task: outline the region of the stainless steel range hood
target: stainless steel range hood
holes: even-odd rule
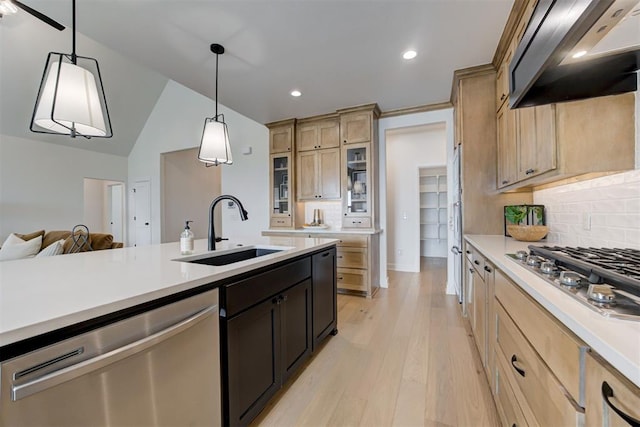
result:
[[[510,64],[509,71],[511,108],[525,107],[600,96],[618,94],[637,90],[640,59],[640,2],[636,0],[539,0],[528,26]]]

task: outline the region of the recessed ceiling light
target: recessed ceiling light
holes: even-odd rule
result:
[[[291,91],[290,95],[294,97],[300,97],[302,93],[298,90],[294,90],[292,91]]]
[[[585,55],[586,55],[587,51],[583,50],[581,51],[579,51],[572,55],[572,58],[576,59],[581,57]]]
[[[409,50],[403,53],[403,58],[407,60],[409,60],[414,58],[417,56],[417,52],[413,50]]]

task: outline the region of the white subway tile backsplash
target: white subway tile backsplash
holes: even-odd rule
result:
[[[534,191],[534,204],[545,204],[547,223],[551,231],[546,239],[548,243],[573,246],[616,247],[626,247],[640,249],[640,169],[552,188]],[[583,223],[590,219],[590,224]]]

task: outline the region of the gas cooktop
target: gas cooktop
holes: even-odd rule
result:
[[[605,316],[630,320],[640,321],[640,251],[632,249],[541,246],[529,245],[529,251],[519,251],[515,254],[507,254],[540,277],[578,300],[590,308]]]

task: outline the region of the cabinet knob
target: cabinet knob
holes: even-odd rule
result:
[[[337,277],[337,280],[343,280],[343,278],[344,277],[341,276]]]
[[[527,170],[526,170],[525,174],[528,175],[532,174],[536,171],[532,168]]]
[[[292,148],[287,148],[287,151],[290,151],[291,149]]]
[[[344,256],[339,256],[341,255],[337,256],[338,259],[342,259],[343,257]]]
[[[488,267],[486,266],[484,266],[484,270],[489,273],[491,273],[492,270]]]
[[[472,261],[475,263],[473,264],[480,265],[479,261],[477,260]]]
[[[464,251],[468,254],[472,253],[468,250]]]
[[[505,99],[505,94],[502,94],[500,99],[501,101]]]

